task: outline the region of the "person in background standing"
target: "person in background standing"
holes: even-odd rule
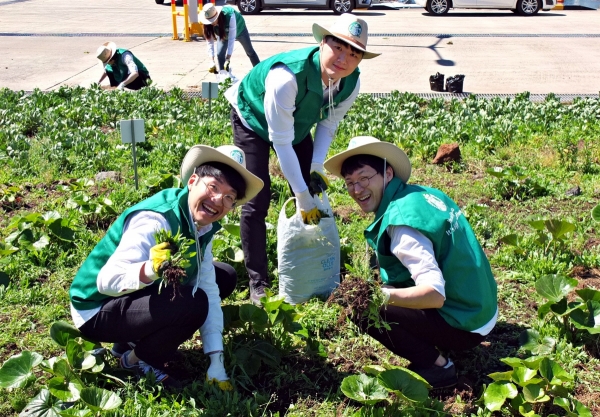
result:
[[[216,40],[217,46],[217,57],[220,70],[230,71],[230,62],[236,40],[241,44],[254,67],[261,61],[253,48],[245,21],[242,15],[232,7],[228,6],[216,6],[211,3],[207,3],[203,7],[199,20],[203,23],[204,32],[204,36],[207,42],[208,53],[209,57],[213,59],[213,65],[209,70],[212,74],[217,72],[216,65],[214,62],[215,54],[214,45]]]

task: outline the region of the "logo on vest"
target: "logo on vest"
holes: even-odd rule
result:
[[[230,157],[241,165],[243,165],[244,159],[244,157],[241,151],[237,150],[232,150],[230,153]]]
[[[441,211],[447,211],[447,207],[443,201],[437,197],[431,194],[423,194],[423,196],[430,205]]]
[[[354,36],[359,37],[362,32],[362,26],[357,22],[353,22],[349,25],[348,29],[349,33]]]

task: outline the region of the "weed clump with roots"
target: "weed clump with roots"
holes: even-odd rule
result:
[[[187,253],[190,246],[195,244],[194,240],[185,238],[182,234],[178,233],[174,235],[169,231],[162,229],[154,234],[157,245],[164,242],[168,243],[171,254],[169,259],[162,264],[160,268],[161,276],[162,277],[159,288],[159,293],[165,287],[170,286],[172,290],[172,294],[171,302],[175,299],[177,295],[181,296],[181,292],[180,287],[187,277],[186,268],[190,266],[189,258],[194,257],[196,253]]]
[[[367,327],[385,328],[390,331],[389,325],[380,317],[379,310],[383,304],[385,297],[381,290],[380,286],[377,282],[352,276],[346,276],[328,298],[327,303],[336,303],[342,307],[342,312],[338,320],[338,324],[341,324],[348,318],[355,323],[367,321]]]

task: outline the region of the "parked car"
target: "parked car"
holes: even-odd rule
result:
[[[240,13],[245,15],[258,13],[262,10],[268,9],[285,8],[320,9],[332,10],[335,14],[348,13],[355,9],[365,9],[371,6],[371,0],[226,0],[227,4],[233,5],[237,5]]]
[[[415,0],[415,3],[425,8],[431,15],[442,15],[448,12],[449,8],[462,9],[470,8],[485,9],[507,9],[524,16],[530,16],[535,14],[540,10],[548,11],[556,6],[556,0]]]

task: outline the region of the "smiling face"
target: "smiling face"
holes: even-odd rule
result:
[[[384,189],[384,177],[369,165],[364,165],[344,177],[349,194],[357,203],[365,213],[376,212],[382,200]],[[385,185],[393,178],[393,169],[388,166],[386,172]],[[363,187],[364,182],[367,185]]]
[[[207,176],[200,178],[195,172],[188,181],[189,194],[188,199],[188,204],[193,220],[198,227],[207,225],[220,220],[233,209],[223,206],[223,196],[233,196],[237,197],[237,193],[235,189],[229,185],[225,179],[218,180],[213,177]],[[210,186],[216,193],[209,191]]]
[[[321,41],[321,53],[320,57],[321,67],[321,72],[323,83],[328,84],[329,78],[334,82],[351,74],[358,66],[363,57],[363,53],[334,37],[328,36]]]

